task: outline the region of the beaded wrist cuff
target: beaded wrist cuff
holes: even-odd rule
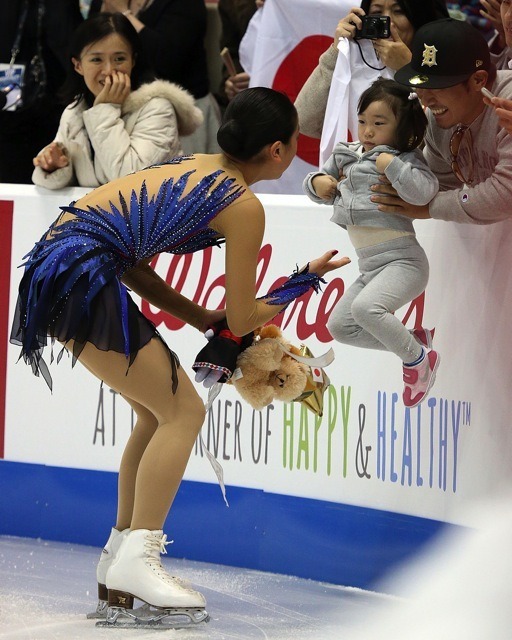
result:
[[[325,283],[324,279],[320,277],[315,273],[309,273],[309,264],[300,271],[296,270],[288,279],[284,284],[268,292],[266,295],[259,298],[258,299],[272,305],[284,305],[288,306],[291,302],[305,293],[312,287],[318,293],[320,290],[320,283]]]

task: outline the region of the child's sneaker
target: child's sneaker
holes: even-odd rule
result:
[[[403,379],[404,383],[403,400],[405,407],[412,408],[419,404],[424,400],[434,383],[436,372],[440,362],[440,356],[436,351],[429,349],[424,349],[426,355],[421,362],[414,366],[403,366]]]
[[[431,330],[421,327],[413,330],[411,333],[415,338],[420,345],[425,347],[428,349],[432,349],[433,343],[433,333]]]

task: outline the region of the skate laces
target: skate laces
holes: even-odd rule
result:
[[[194,591],[189,588],[187,582],[180,578],[175,576],[171,576],[165,569],[161,563],[160,554],[167,554],[166,546],[173,544],[173,540],[167,541],[167,534],[162,535],[150,533],[146,535],[146,540],[145,547],[150,553],[146,559],[147,564],[156,574],[160,578],[169,583],[179,586],[185,590],[192,592]]]

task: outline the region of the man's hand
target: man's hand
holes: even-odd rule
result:
[[[489,20],[498,33],[497,42],[499,52],[506,47],[506,40],[504,28],[501,17],[501,0],[481,0],[480,3],[483,8],[479,12],[483,17]],[[491,52],[495,53],[496,52],[491,49]]]
[[[383,181],[378,184],[372,185],[371,190],[376,193],[371,198],[372,201],[378,204],[379,211],[398,214],[414,219],[429,219],[429,205],[413,205],[406,202],[398,195],[396,190],[391,185],[388,181]]]

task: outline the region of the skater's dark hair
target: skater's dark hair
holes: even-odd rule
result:
[[[99,13],[84,21],[75,31],[72,36],[68,51],[69,55],[69,60],[67,75],[65,82],[58,94],[59,99],[65,104],[73,103],[75,107],[83,98],[89,107],[93,105],[95,97],[86,86],[83,76],[76,72],[71,58],[79,59],[84,48],[112,34],[117,34],[128,43],[131,49],[134,65],[130,75],[131,91],[138,89],[143,83],[153,80],[155,76],[151,71],[141,48],[139,35],[127,17],[120,13]]]
[[[225,153],[239,160],[248,160],[255,157],[266,145],[279,141],[285,144],[289,143],[297,128],[298,118],[296,110],[293,104],[285,94],[266,87],[257,87],[244,90],[238,94],[231,100],[226,109],[217,136],[218,143]]]
[[[397,125],[393,147],[402,152],[411,150],[419,146],[423,140],[428,122],[419,99],[410,89],[390,79],[379,78],[367,89],[363,93],[359,99],[357,112],[360,116],[373,102],[382,101],[391,109],[397,120]]]

